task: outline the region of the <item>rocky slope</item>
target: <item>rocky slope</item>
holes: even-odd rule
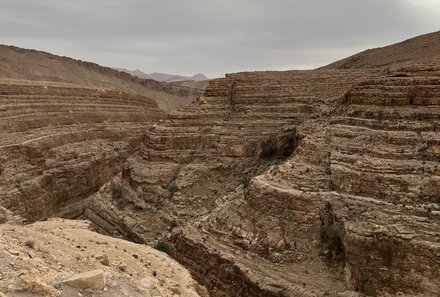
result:
[[[75,85],[49,83],[21,82],[0,83],[0,204],[10,210],[28,220],[33,221],[56,215],[77,216],[76,210],[81,209],[82,200],[96,191],[106,182],[119,172],[127,157],[134,153],[145,129],[152,121],[165,117],[153,100],[139,95],[131,95],[115,91],[90,89]]]
[[[19,297],[31,296],[36,297],[60,296],[64,297],[83,296],[133,297],[158,296],[184,296],[188,297],[207,296],[206,290],[195,282],[184,268],[165,254],[151,248],[116,239],[98,234],[90,230],[90,224],[85,221],[71,221],[56,219],[25,226],[21,226],[5,224],[0,225],[0,258],[2,262],[0,273],[0,296]]]
[[[399,43],[380,48],[370,49],[347,58],[330,64],[320,69],[341,69],[378,68],[413,67],[416,65],[423,65],[426,67],[434,67],[440,65],[440,31],[431,33],[414,38],[409,39]]]
[[[160,246],[191,271],[198,281],[209,289],[212,296],[356,296],[364,294],[376,296],[435,296],[440,289],[439,274],[440,231],[438,123],[440,88],[439,64],[433,49],[432,55],[423,60],[402,61],[398,55],[385,64],[373,65],[367,69],[240,73],[211,81],[204,96],[190,107],[157,124],[145,134],[140,153],[130,158],[121,175],[105,186],[92,199],[84,215],[102,232]],[[416,57],[421,49],[408,40],[414,49],[402,48],[408,57]],[[378,50],[376,58],[382,57],[384,51]],[[435,40],[437,33],[428,37]]]
[[[439,183],[438,116],[440,95],[439,72],[422,72],[404,77],[383,77],[361,83],[350,90],[344,104],[326,120],[308,121],[298,130],[307,129],[311,132],[300,142],[294,157],[254,178],[244,193],[200,220],[171,236],[171,254],[197,275],[212,275],[213,283],[203,282],[217,296],[227,296],[231,292],[240,296],[301,296],[350,295],[346,290],[356,291],[375,296],[436,296],[440,288],[439,276],[440,226]],[[243,282],[260,286],[255,292],[246,291],[253,286],[242,287]],[[224,264],[228,269],[219,269]]]
[[[84,87],[116,90],[131,94],[149,97],[155,100],[160,108],[166,111],[173,110],[187,105],[203,93],[199,90],[182,86],[175,86],[149,79],[143,79],[132,76],[126,73],[92,63],[59,56],[39,51],[19,48],[17,47],[0,45],[0,79],[24,80],[57,82],[78,84]]]

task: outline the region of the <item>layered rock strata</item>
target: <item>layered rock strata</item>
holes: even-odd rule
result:
[[[440,288],[439,275],[440,228],[439,182],[438,118],[440,91],[439,73],[424,71],[385,76],[358,84],[348,92],[341,107],[328,117],[306,122],[297,129],[307,134],[296,149],[294,156],[284,163],[272,167],[253,179],[243,194],[171,237],[171,254],[192,271],[217,296],[226,296],[231,293],[240,296],[349,296],[355,291],[375,296],[436,296]],[[256,283],[261,290],[249,291],[252,287],[243,283]],[[207,281],[204,275],[211,276]]]
[[[100,190],[92,199],[85,214],[101,232],[124,237],[137,242],[146,242],[165,249],[193,272],[197,279],[209,288],[213,296],[287,296],[298,289],[309,297],[322,290],[303,289],[303,280],[285,273],[288,268],[299,272],[294,261],[284,268],[272,269],[270,263],[299,256],[294,253],[272,257],[269,251],[295,245],[290,239],[298,236],[296,246],[304,258],[319,237],[319,204],[312,206],[314,213],[306,220],[318,237],[311,236],[309,227],[296,228],[303,223],[304,217],[295,218],[296,212],[303,213],[310,210],[301,210],[320,198],[301,195],[316,187],[327,187],[331,180],[325,175],[328,152],[320,152],[329,142],[326,119],[338,109],[346,99],[343,94],[354,84],[370,74],[358,71],[290,71],[286,72],[243,73],[227,75],[224,79],[212,80],[204,96],[188,108],[172,115],[147,131],[138,154],[129,159],[120,175]],[[243,194],[251,178],[294,154],[304,162],[297,166],[298,178],[264,198],[253,199],[251,192],[261,193],[277,184],[262,180],[261,185],[254,179]],[[234,226],[234,234],[241,234],[249,226],[255,229],[258,222],[267,228],[250,241],[246,236],[237,238],[220,236],[229,232],[229,226]],[[310,286],[318,286],[319,280],[335,279],[342,294],[344,290],[343,276],[335,275],[331,270],[322,272]],[[325,270],[325,261],[314,260],[320,268],[309,270],[310,274]],[[218,272],[218,268],[225,260],[232,274]],[[282,220],[297,221],[297,225],[282,223],[278,218],[281,212],[287,216]],[[175,230],[170,243],[163,242],[163,237]],[[319,138],[309,140],[309,133],[321,131]],[[250,203],[255,210],[250,216],[245,203]],[[241,247],[249,254],[247,259],[242,259]],[[276,295],[285,290],[285,284],[291,283],[285,295]],[[284,242],[281,233],[288,234],[289,242]],[[281,164],[288,170],[294,161]],[[276,280],[275,276],[285,275],[284,281]],[[295,206],[296,199],[303,201],[301,207]],[[260,273],[267,269],[267,281]],[[311,155],[299,154],[309,150],[314,151]],[[297,190],[290,190],[295,185],[302,186]],[[333,289],[332,283],[328,282],[328,291]],[[261,256],[260,252],[267,253],[267,259]],[[312,257],[319,258],[317,249]],[[205,246],[205,239],[212,244]],[[279,228],[279,224],[284,224],[286,228]],[[248,267],[253,260],[256,264]],[[301,267],[306,269],[304,260]],[[213,229],[207,225],[217,225]],[[186,224],[188,229],[181,230]],[[289,202],[292,196],[297,198]]]
[[[152,122],[164,116],[153,100],[145,97],[130,95],[115,91],[82,88],[74,85],[43,83],[0,84],[0,204],[14,213],[30,221],[34,221],[56,215],[77,216],[80,212],[82,200],[93,193],[120,171],[127,157],[134,153],[145,129]]]

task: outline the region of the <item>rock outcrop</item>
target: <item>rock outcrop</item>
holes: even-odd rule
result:
[[[217,296],[226,296],[230,293],[242,296],[342,296],[353,294],[346,290],[356,291],[375,296],[436,296],[440,290],[439,273],[440,231],[439,178],[438,119],[440,92],[439,72],[422,70],[418,73],[413,71],[403,76],[385,76],[361,83],[350,89],[341,107],[327,118],[309,121],[298,127],[298,131],[309,131],[295,151],[295,155],[286,162],[272,167],[253,179],[244,193],[207,216],[171,236],[172,255],[197,275],[212,274],[212,282],[202,282]],[[254,278],[261,290],[258,294],[243,290],[240,284]],[[212,255],[216,262],[205,265],[210,257],[204,254]],[[230,267],[226,272],[218,268],[225,263]],[[236,284],[228,279],[241,279]]]
[[[439,73],[436,67],[416,64],[409,68],[402,67],[361,70],[322,70],[298,72],[266,72],[230,74],[225,79],[212,80],[204,96],[186,110],[176,113],[147,131],[138,154],[129,159],[121,174],[92,198],[85,216],[93,221],[101,232],[158,245],[189,269],[200,283],[207,287],[213,296],[353,296],[360,294],[379,296],[434,296],[438,292],[439,250],[439,190],[438,111],[440,94]]]
[[[30,221],[34,221],[56,215],[64,215],[68,217],[77,217],[81,212],[82,200],[93,193],[120,171],[127,157],[134,153],[137,148],[145,129],[151,122],[164,117],[154,101],[148,98],[113,91],[84,88],[72,85],[47,83],[22,82],[14,84],[0,84],[0,205]]]
[[[301,136],[295,127],[308,119],[318,118],[327,114],[341,102],[345,90],[364,76],[361,71],[302,71],[281,72],[244,73],[227,75],[224,79],[213,80],[203,97],[186,109],[173,114],[147,131],[138,154],[130,158],[120,176],[93,197],[84,217],[93,221],[101,232],[123,236],[135,241],[152,243],[159,240],[175,227],[184,225],[188,221],[211,212],[228,195],[242,184],[247,184],[250,178],[268,166],[290,156],[294,151]]]
[[[54,296],[107,296],[112,297],[123,296],[127,297],[164,296],[184,296],[189,297],[208,296],[206,290],[194,281],[187,270],[163,253],[148,247],[101,235],[90,230],[90,223],[85,221],[73,221],[58,219],[51,219],[47,221],[35,223],[27,226],[10,225],[4,224],[0,226],[0,258],[2,262],[0,273],[0,292],[9,296],[39,296],[43,297]]]

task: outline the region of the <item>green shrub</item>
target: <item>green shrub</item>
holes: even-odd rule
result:
[[[29,248],[34,249],[35,245],[35,242],[32,240],[28,240],[25,242],[25,246]]]
[[[157,243],[152,247],[155,248],[155,249],[165,253],[169,254],[170,250],[170,248],[169,246],[164,239],[160,239],[162,240],[157,241]]]
[[[242,178],[242,183],[245,189],[246,188],[249,186],[250,182],[251,179],[248,177],[246,176]]]
[[[271,139],[261,144],[261,147],[260,158],[267,158],[271,157],[277,153],[277,145],[275,141]]]
[[[175,193],[179,191],[180,190],[177,185],[176,185],[174,181],[172,182],[171,182],[167,185],[166,189],[171,193]]]
[[[323,233],[322,236],[326,244],[327,249],[336,253],[337,255],[343,252],[343,246],[341,238],[338,232],[331,226],[327,226],[323,229]]]
[[[120,200],[122,197],[122,187],[118,184],[112,184],[111,189],[112,198],[115,200]]]

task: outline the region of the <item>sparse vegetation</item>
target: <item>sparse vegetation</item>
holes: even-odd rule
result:
[[[170,250],[170,248],[169,246],[164,239],[161,239],[156,242],[156,244],[152,247],[155,248],[155,249],[165,253],[169,254]]]
[[[245,189],[246,188],[250,185],[249,184],[251,179],[247,176],[244,176],[242,179],[242,183]]]
[[[277,146],[276,142],[272,139],[270,139],[265,142],[261,144],[261,147],[260,158],[269,158],[273,156],[277,153]]]
[[[343,251],[343,246],[341,238],[339,234],[334,228],[335,227],[327,225],[323,227],[322,232],[322,238],[326,245],[326,248],[333,253],[337,255],[341,254]]]
[[[112,184],[111,189],[112,198],[115,200],[120,200],[122,197],[122,187],[118,184]]]
[[[169,183],[166,187],[167,190],[171,193],[175,193],[179,191],[180,191],[180,190],[174,181],[173,181]]]
[[[25,246],[31,249],[34,249],[35,247],[35,242],[32,240],[28,240],[25,242]]]
[[[331,228],[330,227],[327,231],[327,238],[328,236],[327,246],[330,250],[339,252],[340,251],[342,250],[342,243],[341,239],[339,235],[336,231]]]

